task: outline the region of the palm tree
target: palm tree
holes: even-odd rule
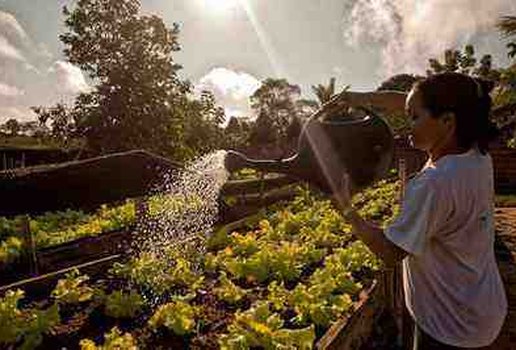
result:
[[[335,85],[336,77],[331,77],[328,86],[322,85],[324,84],[319,84],[315,86],[314,85],[311,87],[313,92],[317,97],[319,101],[320,104],[322,105],[330,100],[335,94]]]
[[[497,25],[498,30],[506,37],[516,36],[516,16],[502,16]],[[508,49],[510,50],[508,54],[511,58],[516,58],[516,40],[507,44]]]

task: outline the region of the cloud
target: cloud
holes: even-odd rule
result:
[[[43,43],[39,43],[37,46],[37,51],[39,56],[46,59],[52,59],[53,57],[52,53],[49,50],[47,46]]]
[[[0,11],[0,68],[6,72],[15,68],[33,72],[40,74],[39,68],[46,70],[48,66],[53,60],[52,56],[45,44],[34,42],[20,23],[13,15],[7,12]],[[24,72],[20,72],[22,75]]]
[[[212,92],[217,100],[225,109],[227,117],[236,116],[250,116],[252,113],[249,101],[249,97],[258,89],[261,84],[257,78],[248,73],[236,71],[222,67],[218,67],[212,69],[209,73],[202,77],[196,85],[194,89],[198,92],[204,90],[208,90]]]
[[[0,57],[17,60],[24,62],[26,61],[26,59],[23,55],[18,48],[14,47],[6,38],[0,35]]]
[[[78,93],[90,91],[90,86],[79,68],[67,62],[60,60],[56,60],[45,44],[35,42],[21,24],[12,14],[0,10],[0,114],[0,118],[17,118],[23,120],[35,119],[35,114],[30,110],[30,106],[49,106],[54,104],[58,101],[65,102],[70,102]]]
[[[16,18],[11,14],[6,12],[0,11],[0,55],[4,57],[26,62],[26,58],[21,52],[31,50],[31,42],[29,37],[26,32]]]
[[[25,91],[9,85],[0,82],[0,96],[7,97],[16,97],[24,95]]]
[[[492,32],[500,16],[509,13],[516,11],[514,0],[493,0],[489,1],[479,0],[427,0],[423,1],[405,0],[358,0],[351,3],[344,20],[345,38],[350,45],[357,46],[369,43],[379,45],[381,49],[382,61],[381,73],[388,75],[404,72],[424,72],[428,58],[442,55],[444,49],[454,47],[461,47],[471,41],[475,35],[480,35]]]
[[[88,92],[90,89],[90,87],[86,81],[84,76],[81,70],[76,66],[68,62],[57,60],[49,69],[49,73],[53,74],[55,78],[56,86],[59,93],[67,95],[74,95],[83,92]]]
[[[20,121],[33,121],[37,119],[34,112],[28,108],[20,107],[8,107],[0,106],[0,124],[5,123],[8,119],[12,119],[12,118],[16,119]]]
[[[0,33],[15,42],[26,42],[30,40],[26,32],[17,20],[12,14],[5,12],[0,11]]]

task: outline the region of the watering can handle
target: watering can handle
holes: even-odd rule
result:
[[[353,124],[358,124],[368,120],[372,118],[373,117],[379,117],[377,113],[373,110],[370,108],[364,106],[358,105],[353,108],[361,110],[365,112],[365,116],[363,118],[359,119],[353,119],[347,120],[344,122],[348,125]],[[320,117],[323,113],[328,113],[324,106],[318,110],[309,117],[307,122],[306,125]]]
[[[407,95],[405,92],[393,91],[385,91],[365,92],[358,92],[344,91],[335,96],[311,116],[309,119],[316,118],[322,114],[347,107],[352,107],[362,109],[371,112],[371,109],[375,107],[387,114],[404,114],[405,102]]]

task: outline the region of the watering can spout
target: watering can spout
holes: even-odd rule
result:
[[[244,168],[253,168],[261,171],[281,173],[312,183],[325,192],[331,193],[336,190],[337,183],[345,170],[350,176],[352,192],[368,187],[375,181],[385,176],[391,166],[394,148],[394,140],[391,130],[385,121],[371,111],[366,110],[366,115],[356,113],[350,114],[346,112],[334,113],[321,120],[318,119],[320,113],[308,119],[304,125],[299,138],[297,154],[289,158],[278,160],[262,160],[250,159],[241,153],[233,151],[228,151],[225,160],[225,167],[229,172]]]
[[[290,174],[294,171],[293,166],[296,156],[290,158],[277,160],[266,160],[252,159],[237,151],[229,150],[226,155],[224,162],[225,168],[230,172],[236,171],[245,168],[251,168],[265,172],[270,172],[279,173]]]

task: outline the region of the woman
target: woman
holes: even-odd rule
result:
[[[403,280],[406,307],[415,322],[414,349],[449,349],[486,347],[495,340],[501,328],[507,312],[506,296],[494,256],[494,240],[493,203],[494,193],[492,161],[486,149],[494,129],[488,120],[491,103],[489,92],[492,87],[486,82],[459,73],[444,73],[432,76],[416,83],[406,98],[405,108],[407,117],[411,120],[411,134],[413,146],[426,152],[430,158],[422,170],[407,183],[400,215],[384,230],[362,219],[351,207],[347,175],[345,175],[339,190],[335,197],[344,215],[353,226],[353,232],[389,265],[402,260]],[[405,97],[402,93],[345,93],[329,103],[333,108],[341,104],[381,106],[390,112],[399,109]]]

